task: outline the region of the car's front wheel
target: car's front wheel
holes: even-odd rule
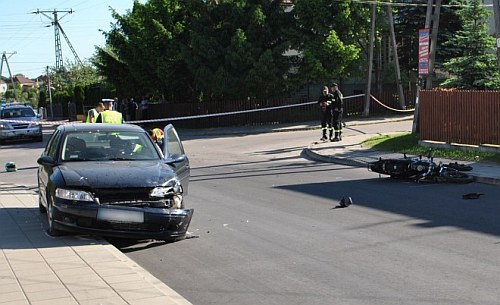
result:
[[[54,208],[52,203],[51,203],[49,199],[47,202],[47,214],[48,226],[47,233],[52,236],[57,236],[61,234],[62,233],[58,230],[54,228],[54,222],[53,218]]]

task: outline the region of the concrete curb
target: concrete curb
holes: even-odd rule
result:
[[[128,266],[135,272],[156,288],[166,295],[170,301],[174,301],[177,305],[192,305],[192,304],[171,288],[133,261],[115,247],[107,242],[106,242],[104,246],[107,250],[117,257],[118,260],[124,263]]]
[[[306,148],[304,148],[302,152],[311,159],[316,161],[328,163],[333,163],[350,166],[357,167],[366,167],[368,163],[368,162],[360,160],[352,159],[350,158],[336,157],[333,155],[326,156],[319,154],[315,153],[310,147]]]

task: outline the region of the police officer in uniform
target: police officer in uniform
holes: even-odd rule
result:
[[[330,141],[333,139],[332,116],[332,107],[331,109],[332,101],[332,96],[329,92],[327,85],[322,88],[322,95],[318,98],[318,102],[321,110],[321,120],[322,136],[320,140],[324,141],[328,140],[327,135],[327,129],[328,127]]]
[[[331,105],[333,126],[335,130],[335,136],[332,141],[331,136],[330,138],[331,141],[337,142],[342,140],[341,136],[342,132],[342,124],[343,102],[343,96],[341,92],[338,88],[338,84],[333,83],[331,87],[332,104]]]
[[[104,109],[98,116],[96,120],[96,123],[105,123],[118,124],[122,124],[123,122],[123,117],[121,113],[117,111],[113,110],[113,104],[114,100],[112,99],[103,99]]]
[[[100,112],[102,112],[104,108],[104,106],[102,102],[99,102],[96,107],[89,110],[87,116],[86,123],[95,123],[98,116]]]

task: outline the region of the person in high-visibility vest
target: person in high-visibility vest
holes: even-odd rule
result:
[[[112,99],[103,99],[104,109],[104,111],[99,114],[96,120],[96,123],[105,123],[118,124],[122,124],[123,122],[123,117],[121,113],[117,111],[113,110],[113,104],[114,100]]]
[[[163,140],[164,136],[164,133],[162,129],[158,128],[154,128],[150,130],[149,129],[149,133],[154,142],[161,144]]]
[[[96,107],[89,110],[87,114],[86,123],[95,123],[98,116],[100,112],[102,112],[104,109],[104,104],[101,102],[99,102]]]

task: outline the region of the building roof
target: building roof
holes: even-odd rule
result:
[[[27,78],[23,75],[17,75],[14,77],[16,81],[22,84],[32,84],[36,83],[36,82],[32,80]]]

